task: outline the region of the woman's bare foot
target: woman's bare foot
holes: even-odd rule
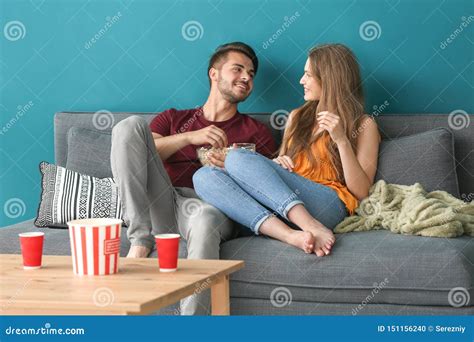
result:
[[[147,258],[151,251],[150,249],[144,246],[140,246],[139,245],[135,246],[131,246],[129,252],[127,256],[127,258]]]
[[[300,231],[294,230],[294,231],[290,233],[290,236],[287,242],[291,245],[301,249],[306,253],[312,253],[315,247],[315,239],[313,235],[309,232]]]
[[[317,256],[321,257],[330,254],[332,246],[333,246],[336,240],[333,232],[321,224],[316,224],[306,229],[307,232],[311,232],[315,239],[314,247],[314,251]]]

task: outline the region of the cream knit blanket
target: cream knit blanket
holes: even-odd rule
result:
[[[464,234],[474,236],[474,202],[468,203],[456,198],[445,191],[434,191],[427,193],[419,183],[409,186],[394,184],[388,184],[383,180],[379,180],[370,188],[368,197],[362,200],[355,211],[355,215],[346,217],[335,229],[334,233],[345,233],[355,231],[365,231],[383,229],[389,229],[395,233],[407,234],[434,237],[456,237]]]

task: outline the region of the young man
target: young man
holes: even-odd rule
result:
[[[157,115],[148,127],[146,120],[138,116],[132,116],[118,123],[112,131],[111,165],[113,174],[118,186],[123,204],[124,218],[128,226],[127,236],[131,243],[128,257],[147,257],[154,246],[154,235],[161,233],[179,232],[187,243],[188,259],[218,259],[220,242],[235,237],[233,223],[217,209],[199,199],[193,189],[192,176],[201,165],[197,158],[196,149],[202,146],[226,147],[236,143],[255,143],[258,153],[269,156],[275,152],[276,146],[269,130],[260,122],[238,112],[237,105],[251,94],[253,87],[253,80],[258,68],[258,60],[252,48],[240,41],[219,46],[210,59],[208,73],[211,89],[204,106],[186,110],[169,109]],[[207,314],[209,310],[209,290],[181,301],[181,314]],[[217,154],[210,157],[211,164],[218,167],[224,167],[224,155]]]

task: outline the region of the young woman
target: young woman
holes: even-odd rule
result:
[[[248,227],[256,234],[264,234],[320,256],[328,255],[336,240],[332,229],[357,207],[360,200],[366,197],[375,177],[380,136],[376,123],[370,116],[364,114],[364,102],[359,68],[355,56],[348,48],[340,44],[330,44],[316,47],[310,51],[300,83],[304,86],[304,105],[290,112],[278,157],[270,160],[257,153],[241,149],[230,150],[225,160],[225,169],[214,167],[203,167],[194,174],[193,181],[196,192],[201,198],[219,209],[232,219]],[[290,229],[290,222],[302,230]]]

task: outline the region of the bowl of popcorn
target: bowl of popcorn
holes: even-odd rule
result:
[[[203,166],[208,166],[212,165],[209,158],[210,153],[217,154],[221,153],[225,155],[231,150],[237,148],[241,148],[255,152],[256,151],[256,147],[254,143],[235,143],[231,146],[222,148],[208,147],[201,147],[196,150],[197,156],[199,160]]]
[[[197,156],[199,160],[203,166],[208,166],[212,165],[210,161],[209,156],[211,153],[219,154],[220,153],[227,154],[228,150],[228,148],[203,147],[197,149]]]

